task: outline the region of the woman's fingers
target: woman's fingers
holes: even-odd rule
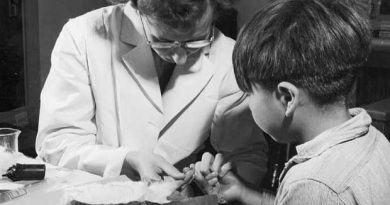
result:
[[[188,167],[184,167],[183,169],[183,173],[185,173],[189,171],[191,169]]]
[[[171,164],[162,158],[158,161],[159,163],[159,168],[169,176],[173,177],[175,179],[184,179],[185,177],[184,173],[183,173],[178,170]]]
[[[185,169],[189,171],[184,171],[185,177],[182,181],[181,179],[180,182],[178,185],[178,186],[177,190],[180,191],[184,189],[191,183],[195,176],[194,177],[195,170],[193,169]]]
[[[191,181],[194,176],[194,170],[190,170],[186,172],[185,175],[184,182],[187,183]]]
[[[160,175],[156,172],[150,170],[146,170],[142,173],[140,173],[141,177],[141,181],[145,182],[148,186],[149,185],[154,182],[159,181],[163,180],[162,179]]]

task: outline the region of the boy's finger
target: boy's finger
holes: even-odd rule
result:
[[[197,162],[194,166],[195,166],[195,178],[196,180],[202,182],[200,181],[204,181],[204,178],[201,172],[200,171],[201,166],[201,162]]]
[[[229,163],[225,163],[221,168],[221,171],[219,173],[219,177],[224,177],[232,168],[231,162],[227,162]]]
[[[200,172],[205,176],[210,173],[210,169],[212,164],[214,160],[214,157],[209,153],[207,152],[203,154],[202,157],[201,163]]]
[[[210,180],[208,180],[208,184],[211,186],[215,186],[218,182],[218,178],[214,178]]]
[[[209,174],[204,178],[207,180],[209,180],[213,178],[218,178],[218,174],[219,175],[217,172],[213,172]]]
[[[222,154],[218,153],[219,154],[216,154],[214,161],[212,164],[211,170],[215,172],[219,172],[222,164],[223,164],[223,158]]]

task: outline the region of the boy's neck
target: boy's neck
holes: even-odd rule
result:
[[[302,113],[306,113],[302,119],[300,124],[298,128],[299,138],[299,143],[304,143],[310,141],[323,132],[329,129],[342,124],[347,121],[351,118],[351,116],[348,110],[345,106],[330,106],[321,110],[314,107],[310,107]],[[307,113],[312,113],[308,116]]]

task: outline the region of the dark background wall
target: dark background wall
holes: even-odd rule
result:
[[[259,10],[264,7],[273,2],[273,0],[237,0],[235,4],[235,8],[237,9],[238,13],[237,20],[237,24],[238,28],[240,28]]]
[[[50,67],[50,57],[52,49],[60,31],[69,18],[73,18],[91,10],[102,7],[107,5],[106,0],[38,0],[38,13],[39,35],[39,44],[40,52],[39,56],[41,72],[41,85],[43,85]]]
[[[0,112],[1,112],[16,108],[24,105],[24,97],[25,93],[24,88],[24,79],[23,38],[22,31],[23,27],[21,7],[21,3],[18,1],[0,1],[0,74]]]

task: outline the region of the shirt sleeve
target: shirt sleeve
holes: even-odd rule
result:
[[[36,149],[39,157],[49,163],[73,169],[79,169],[103,176],[116,176],[120,174],[124,159],[128,151],[124,148],[112,147],[97,143],[96,132],[97,134],[97,128],[95,120],[95,105],[92,90],[90,83],[84,43],[80,33],[84,28],[80,25],[76,24],[71,20],[65,25],[58,38],[52,53],[52,65],[41,94],[41,101],[39,125],[36,143]]]
[[[345,204],[340,198],[338,194],[328,186],[318,181],[305,179],[306,180],[301,180],[293,183],[287,187],[285,187],[281,191],[281,196],[277,196],[277,205],[296,205],[307,204],[330,205],[341,205]]]
[[[218,153],[223,153],[225,160],[233,162],[234,172],[247,184],[254,187],[259,187],[260,184],[267,169],[267,158],[268,146],[262,131],[255,123],[251,114],[246,96],[238,87],[234,75],[232,68],[231,72],[227,74],[220,88],[222,95],[217,105],[213,122],[211,137],[211,143]]]

